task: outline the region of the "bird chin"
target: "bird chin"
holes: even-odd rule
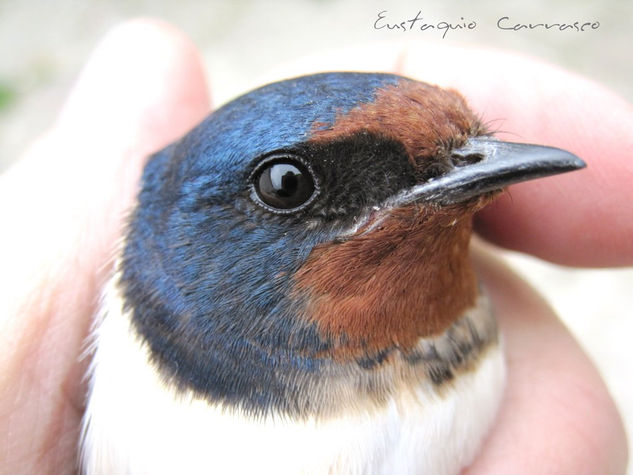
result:
[[[343,241],[360,234],[366,234],[379,227],[380,225],[388,215],[393,208],[394,207],[384,207],[374,206],[369,211],[357,218],[353,226],[338,236],[339,240]]]
[[[431,206],[434,207],[455,208],[460,214],[473,214],[482,209],[496,199],[505,190],[499,189],[486,192],[461,202],[448,205],[441,205],[437,203],[420,201],[409,203],[405,205],[399,205],[397,201],[386,202],[379,206],[374,206],[354,220],[353,225],[338,235],[333,241],[339,243],[344,242],[354,237],[368,234],[377,229],[379,229],[386,219],[396,210],[405,206],[422,208]]]

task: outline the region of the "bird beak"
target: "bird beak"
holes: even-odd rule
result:
[[[397,205],[420,201],[430,201],[442,204],[451,204],[465,201],[476,196],[520,182],[584,168],[586,164],[574,154],[558,148],[538,145],[504,142],[490,137],[473,137],[462,147],[451,152],[451,159],[456,166],[448,172],[405,191],[396,198]]]

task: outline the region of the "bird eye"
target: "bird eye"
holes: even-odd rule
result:
[[[262,163],[253,175],[253,185],[257,197],[269,210],[281,213],[288,213],[298,211],[307,205],[316,195],[318,191],[313,173],[302,161],[294,157],[284,156],[270,159]]]

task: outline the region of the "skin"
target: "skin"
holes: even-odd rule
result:
[[[111,271],[111,258],[125,212],[137,192],[137,181],[146,156],[183,134],[211,110],[201,59],[190,42],[171,27],[157,22],[137,21],[118,27],[105,38],[90,59],[53,128],[31,147],[25,158],[0,178],[0,218],[3,225],[0,261],[0,345],[0,473],[68,473],[76,470],[76,448],[84,401],[87,358],[80,359],[102,285]],[[632,169],[625,151],[633,149],[633,114],[630,105],[599,86],[546,65],[497,52],[418,45],[389,45],[342,53],[340,58],[355,58],[349,69],[392,71],[459,89],[493,127],[522,134],[499,133],[499,137],[565,147],[589,162],[588,170],[518,185],[477,217],[478,233],[498,244],[572,266],[633,265],[633,208]],[[506,344],[510,378],[499,418],[468,474],[537,473],[624,473],[627,457],[626,441],[620,418],[597,371],[545,302],[485,249],[477,252],[476,266],[492,296]],[[338,57],[329,55],[326,63],[319,59],[278,72],[279,76],[330,69],[337,66]],[[471,64],[477,74],[463,75]]]

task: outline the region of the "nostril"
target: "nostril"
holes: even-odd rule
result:
[[[451,160],[444,159],[440,161],[436,161],[427,165],[420,174],[421,181],[426,181],[434,179],[446,174],[452,170],[455,166]]]
[[[450,157],[451,161],[455,167],[460,167],[468,165],[476,164],[484,159],[484,154],[476,152],[464,153],[457,152],[453,152]]]

